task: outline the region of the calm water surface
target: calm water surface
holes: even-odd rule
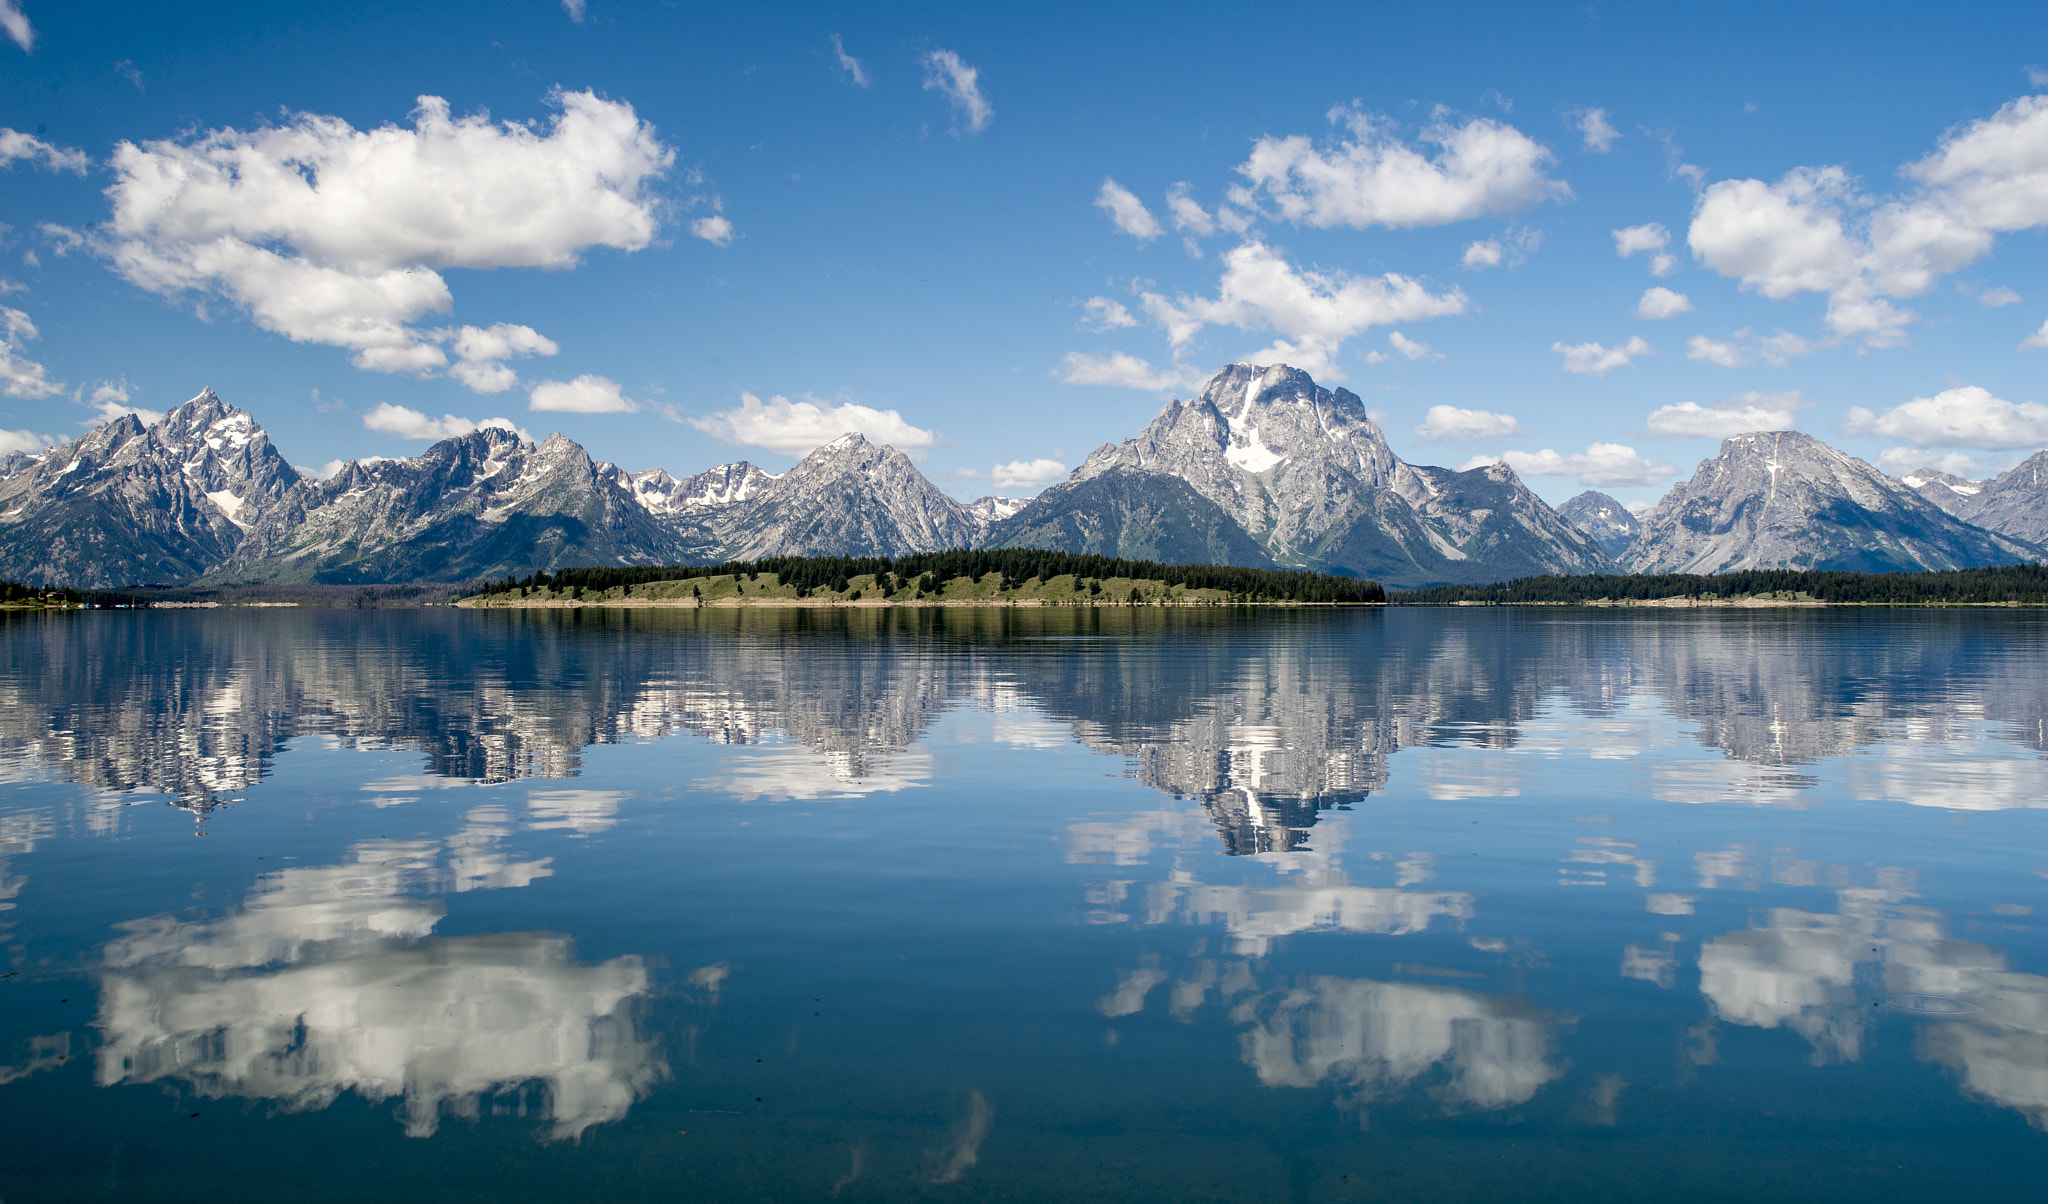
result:
[[[1621,613],[1471,610],[1232,614],[1099,611],[85,613],[0,621],[0,1200],[941,1200],[2040,1199],[2048,1150],[2048,613]]]

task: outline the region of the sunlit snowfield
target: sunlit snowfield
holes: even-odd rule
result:
[[[952,611],[83,613],[0,622],[0,1199],[872,1200],[2038,1199],[2048,1162],[2048,617],[2033,611],[1658,613],[1472,609],[1218,614],[1111,609]]]

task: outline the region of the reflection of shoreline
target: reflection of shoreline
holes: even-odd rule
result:
[[[342,865],[290,869],[266,877],[240,908],[212,921],[179,921],[165,915],[128,924],[125,936],[107,945],[98,1022],[98,1084],[179,1081],[201,1096],[266,1100],[287,1111],[323,1109],[348,1092],[372,1102],[401,1098],[407,1135],[432,1136],[445,1113],[474,1119],[487,1105],[550,1121],[553,1138],[577,1138],[592,1124],[619,1119],[666,1069],[638,1031],[632,1009],[651,989],[640,958],[626,955],[594,966],[576,962],[569,938],[522,932],[446,937],[431,936],[446,908],[401,892],[424,887],[457,891],[518,888],[552,872],[546,862],[516,862],[494,848],[510,829],[500,808],[474,808],[467,827],[443,846],[431,841],[369,841]]]
[[[1554,708],[1600,724],[1644,700],[1698,721],[1697,740],[1726,759],[1659,766],[1655,795],[1678,801],[1796,802],[1817,780],[1801,768],[1863,749],[1888,749],[1898,767],[1858,765],[1863,796],[1995,808],[2048,798],[2048,767],[2025,755],[1986,760],[1991,741],[2048,753],[2048,678],[2006,621],[1992,616],[1779,615],[1569,618],[1498,609],[1350,612],[974,607],[854,607],[830,609],[321,612],[96,612],[13,620],[0,649],[0,755],[114,793],[157,791],[202,814],[255,787],[287,740],[307,735],[424,752],[431,775],[478,781],[576,777],[588,746],[688,733],[718,743],[800,745],[821,759],[790,797],[870,793],[906,779],[905,756],[948,706],[1027,707],[1062,736],[1129,760],[1149,787],[1205,803],[1227,851],[1242,854],[1303,849],[1320,812],[1353,805],[1386,787],[1392,753],[1419,745],[1510,752],[1532,742]],[[1917,758],[1953,747],[1947,768],[1969,779],[1968,799],[1913,795]],[[1518,793],[1513,771],[1479,781],[1431,781],[1431,796]]]

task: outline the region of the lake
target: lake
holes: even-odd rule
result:
[[[1546,608],[1198,611],[1073,609],[81,612],[0,619],[0,1200],[950,1200],[2039,1199],[2048,1148],[2048,613],[2024,610],[1610,611]]]

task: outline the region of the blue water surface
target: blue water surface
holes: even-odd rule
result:
[[[2036,1200],[2048,1165],[2048,613],[2025,610],[1608,611],[1564,608],[1213,612],[997,608],[833,611],[197,611],[24,615],[0,622],[0,1200],[67,1200]]]

